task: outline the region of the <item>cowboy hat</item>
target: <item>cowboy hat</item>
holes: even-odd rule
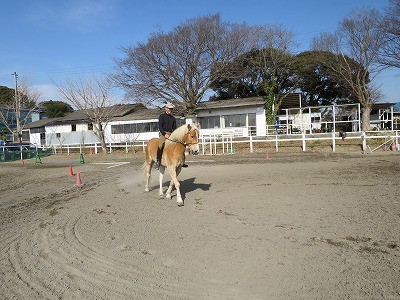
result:
[[[175,104],[174,106],[171,102],[168,102],[165,107],[170,109],[174,109],[175,108]]]

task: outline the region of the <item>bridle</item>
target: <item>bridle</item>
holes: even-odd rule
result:
[[[198,141],[196,142],[186,142],[175,140],[173,140],[169,138],[166,139],[172,142],[179,143],[185,146],[185,147],[191,145],[195,145],[199,143]]]
[[[168,138],[166,139],[172,142],[179,143],[185,146],[185,147],[188,146],[195,145],[199,143],[197,138],[197,142],[186,142],[175,140]]]

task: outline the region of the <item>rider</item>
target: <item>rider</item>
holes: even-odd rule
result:
[[[175,107],[172,103],[168,102],[165,106],[165,112],[160,115],[159,118],[159,145],[157,151],[157,167],[158,169],[161,164],[161,158],[164,146],[165,140],[169,138],[172,132],[177,128],[176,124],[176,120],[174,116],[172,114],[173,110]],[[187,165],[183,163],[182,167],[187,167]]]

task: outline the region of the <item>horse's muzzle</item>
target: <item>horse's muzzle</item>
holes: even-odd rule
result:
[[[195,149],[197,150],[192,150],[192,155],[198,155],[199,154],[199,150]]]

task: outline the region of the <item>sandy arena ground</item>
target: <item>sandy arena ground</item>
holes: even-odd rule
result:
[[[158,172],[153,171],[152,190],[144,193],[144,178],[141,169],[143,154],[85,155],[85,164],[78,164],[76,156],[54,155],[42,159],[43,165],[30,160],[23,166],[20,162],[0,163],[0,299],[379,299],[400,299],[400,152],[386,152],[366,154],[354,153],[286,153],[270,154],[267,161],[265,154],[187,157],[189,166],[179,175],[185,206],[178,208],[174,191],[172,200],[160,199],[157,190]],[[79,172],[83,187],[76,187],[76,176],[69,176],[70,164],[75,174]],[[164,180],[167,189],[169,175]]]

